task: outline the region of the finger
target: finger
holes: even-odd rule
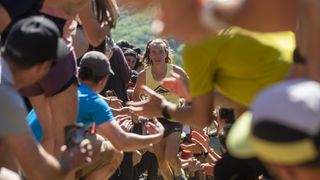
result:
[[[157,93],[154,91],[150,88],[144,85],[142,85],[141,88],[143,91],[149,95],[154,95]]]
[[[179,74],[174,72],[175,71],[170,71],[170,73],[172,76],[173,77],[177,79],[180,79],[181,77]]]
[[[180,146],[181,148],[186,150],[191,149],[197,145],[195,144],[187,144],[189,145],[185,144],[181,144]]]
[[[139,113],[143,111],[143,107],[140,106],[140,107],[133,106],[129,106],[130,111],[133,113]],[[138,106],[140,105],[136,105]]]
[[[209,151],[207,148],[208,147],[201,142],[196,139],[194,139],[192,138],[191,140],[196,143],[200,145],[204,150]]]
[[[202,135],[196,131],[192,131],[192,133],[191,133],[193,138],[197,139],[199,141],[206,142],[206,139],[207,138],[203,137],[203,135]]]
[[[141,106],[145,104],[147,102],[145,101],[134,101],[136,102],[132,101],[130,101],[125,104],[130,108],[130,106],[135,106],[133,107],[140,106]]]

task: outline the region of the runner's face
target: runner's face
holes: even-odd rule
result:
[[[167,56],[167,54],[165,50],[166,45],[163,43],[155,42],[157,43],[151,43],[150,46],[150,51],[149,56],[153,64],[161,63],[165,63],[165,60]]]

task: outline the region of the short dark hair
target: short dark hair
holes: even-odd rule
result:
[[[93,82],[95,84],[99,83],[102,79],[106,77],[107,76],[97,76],[93,75],[93,73],[91,69],[86,67],[84,67],[80,69],[79,72],[79,77],[81,81],[85,81],[84,80]]]
[[[235,121],[235,116],[234,109],[224,108],[220,108],[219,111],[219,116],[222,120],[223,118],[227,124],[233,124]]]

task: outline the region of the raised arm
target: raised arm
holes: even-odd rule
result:
[[[79,17],[84,30],[86,36],[90,44],[91,44],[94,46],[98,46],[104,39],[108,34],[109,36],[111,32],[111,28],[107,25],[100,25],[92,9],[92,5],[93,1],[91,0],[91,3],[87,3],[87,4],[79,13]]]

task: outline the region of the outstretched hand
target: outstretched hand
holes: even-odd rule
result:
[[[191,95],[190,95],[188,87],[184,84],[183,80],[182,80],[180,75],[172,71],[171,73],[172,77],[170,77],[166,78],[161,81],[161,86],[162,86],[171,92],[187,100],[187,101],[191,101]]]
[[[147,99],[137,102],[128,102],[127,104],[132,112],[133,112],[141,116],[143,116],[149,118],[158,117],[162,116],[162,111],[163,105],[164,103],[168,103],[165,98],[161,95],[157,93],[148,87],[146,86],[141,86],[142,89],[147,96]]]
[[[86,163],[88,163],[92,162],[93,155],[93,147],[91,143],[88,139],[83,139],[80,144],[73,147],[74,148],[67,149],[66,145],[65,145],[61,147],[62,155],[59,160],[63,169],[63,171],[67,171],[66,172],[80,167]]]
[[[205,135],[203,135],[196,131],[193,131],[191,132],[192,136],[191,141],[195,143],[200,145],[202,147],[203,151],[210,152],[211,152],[211,149],[209,145],[209,137]]]
[[[201,164],[201,169],[206,175],[213,176],[214,175],[214,171],[215,165],[213,164],[207,163],[203,163],[205,164]]]
[[[162,137],[164,132],[164,128],[160,122],[156,120],[152,121],[154,122],[147,122],[145,125],[147,134],[157,134]]]
[[[119,125],[124,131],[129,132],[133,127],[133,123],[130,116],[124,115],[120,115],[116,116],[116,119]]]

